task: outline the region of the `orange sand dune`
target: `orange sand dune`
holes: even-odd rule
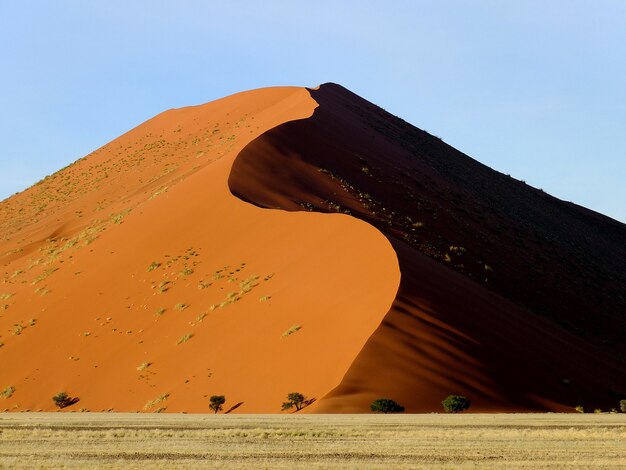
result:
[[[237,199],[228,192],[227,180],[234,158],[247,143],[278,123],[309,117],[317,105],[304,88],[270,88],[239,94],[201,106],[167,111],[28,190],[2,203],[0,259],[3,265],[2,301],[6,306],[0,317],[0,390],[14,386],[12,397],[0,399],[1,410],[53,410],[52,396],[63,389],[81,401],[69,409],[130,411],[134,410],[208,412],[208,395],[225,394],[228,407],[241,403],[236,412],[278,412],[288,392],[299,391],[312,399],[319,398],[336,386],[393,301],[400,280],[397,259],[389,242],[374,227],[346,215],[304,214],[262,210]],[[284,336],[293,326],[302,328]]]
[[[247,146],[236,159],[228,184],[235,195],[260,206],[295,211],[344,212],[367,221],[386,234],[398,254],[402,277],[399,292],[390,311],[353,363],[339,386],[320,401],[317,412],[363,412],[375,398],[388,397],[398,400],[409,411],[441,411],[440,401],[451,393],[469,396],[476,411],[572,410],[575,405],[612,409],[626,392],[624,335],[625,289],[626,272],[617,260],[626,257],[626,227],[618,222],[558,200],[489,169],[338,86],[329,83],[310,93],[320,105],[310,119],[287,123],[270,130]]]
[[[53,394],[63,390],[81,400],[68,410],[163,411],[207,412],[209,395],[226,394],[226,409],[244,413],[278,412],[288,392],[299,391],[314,402],[304,412],[367,412],[370,401],[384,396],[398,400],[410,412],[440,411],[440,401],[451,392],[469,396],[474,411],[572,410],[573,406],[612,408],[626,393],[626,267],[626,226],[601,215],[560,200],[490,169],[339,86],[328,83],[315,89],[273,88],[244,92],[201,106],[166,111],[0,205],[0,410],[51,410]]]

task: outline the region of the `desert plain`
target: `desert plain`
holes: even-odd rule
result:
[[[409,414],[387,415],[217,415],[183,414],[83,413],[7,413],[0,415],[0,468],[125,468],[230,468],[249,469],[302,468],[325,469],[428,468],[435,469],[494,468],[498,469],[525,468],[579,469],[588,468],[622,469],[626,460],[626,421],[623,414],[608,413],[598,414]]]

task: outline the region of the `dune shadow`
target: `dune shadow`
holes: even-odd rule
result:
[[[228,414],[240,407],[240,406],[244,404],[244,402],[240,402],[234,405],[226,411],[225,410],[224,414]]]
[[[541,250],[532,262],[520,255],[519,245],[529,250],[528,242],[521,238],[537,214],[544,230],[556,230],[556,221],[545,215],[558,210],[552,200],[542,200],[543,213],[527,205],[538,204],[536,191],[513,185],[490,169],[339,86],[332,83],[308,92],[319,105],[310,118],[288,122],[268,131],[247,145],[234,161],[228,183],[232,194],[258,207],[348,214],[367,222],[385,235],[395,249],[402,275],[396,299],[380,326],[370,337],[337,388],[320,399],[320,406],[332,397],[353,395],[360,391],[375,394],[398,390],[412,411],[438,410],[445,393],[470,394],[480,408],[498,410],[552,410],[556,404],[614,407],[615,391],[626,393],[626,367],[598,341],[589,341],[586,332],[566,331],[557,321],[525,305],[551,305],[573,320],[594,310],[586,307],[592,297],[564,289],[564,271],[555,272],[547,263],[540,273],[533,265],[546,258]],[[510,204],[525,211],[524,226],[510,217]],[[606,330],[613,340],[622,333],[615,327]]]

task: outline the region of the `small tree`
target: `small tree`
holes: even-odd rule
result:
[[[626,399],[621,399],[619,403],[620,410],[625,413],[626,413]]]
[[[389,413],[400,412],[404,412],[404,407],[400,405],[392,399],[385,398],[381,398],[376,400],[370,405],[370,409],[374,412],[381,412],[385,414]]]
[[[295,407],[296,411],[301,410],[305,404],[305,400],[306,400],[305,396],[300,393],[296,392],[292,392],[287,395],[288,400],[282,404],[282,410],[284,411]]]
[[[71,405],[77,401],[77,400],[70,397],[66,392],[62,391],[52,397],[52,399],[54,403],[57,407],[61,409]]]
[[[223,409],[223,406],[226,400],[225,401],[225,396],[221,395],[214,395],[210,397],[210,401],[209,408],[216,414]]]
[[[463,396],[455,395],[451,395],[441,402],[446,413],[447,412],[452,413],[456,413],[464,411],[470,408],[470,400]]]

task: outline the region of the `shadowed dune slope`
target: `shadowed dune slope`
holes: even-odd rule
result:
[[[309,92],[319,105],[311,118],[277,126],[249,144],[236,158],[228,183],[233,194],[258,206],[285,210],[347,213],[382,230],[397,252],[402,277],[398,294],[386,317],[353,362],[339,386],[320,401],[316,412],[360,412],[374,399],[385,396],[396,399],[410,411],[440,411],[440,401],[451,392],[471,397],[473,411],[564,410],[577,406],[612,408],[626,391],[626,267],[626,227],[619,222],[554,197],[486,167],[426,133],[393,116],[336,84],[327,84]]]
[[[400,278],[397,258],[391,244],[379,231],[363,221],[340,214],[313,214],[263,210],[235,198],[226,185],[236,155],[251,141],[273,127],[291,120],[309,118],[317,105],[304,88],[270,88],[237,94],[205,105],[166,111],[22,193],[0,203],[0,364],[0,410],[53,410],[52,396],[62,390],[81,400],[69,410],[162,411],[207,412],[209,395],[226,395],[226,410],[238,404],[235,413],[278,413],[287,394],[296,390],[317,400],[337,386],[394,301]]]

